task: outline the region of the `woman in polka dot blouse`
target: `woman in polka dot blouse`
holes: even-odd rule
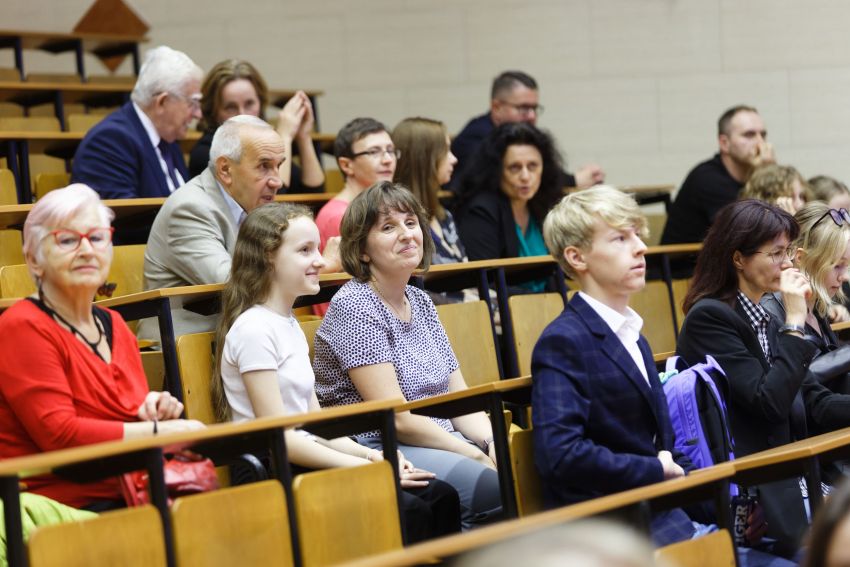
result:
[[[425,292],[407,284],[415,269],[428,268],[434,245],[427,227],[427,216],[421,205],[405,187],[389,182],[379,182],[353,200],[342,221],[340,252],[343,268],[354,277],[337,292],[316,336],[314,366],[317,393],[322,406],[336,406],[371,400],[403,397],[409,401],[466,389],[466,385],[433,303]],[[434,472],[438,478],[452,484],[460,496],[464,529],[493,521],[502,515],[491,427],[483,412],[449,419],[432,418],[405,413],[396,415],[396,424],[401,450],[418,466]],[[368,432],[357,440],[376,449],[380,444],[378,432]]]

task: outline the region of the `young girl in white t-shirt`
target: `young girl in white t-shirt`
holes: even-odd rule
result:
[[[271,204],[253,210],[241,224],[233,257],[230,276],[222,295],[222,315],[217,331],[216,370],[211,385],[214,408],[219,421],[245,421],[258,417],[287,415],[321,410],[314,389],[314,378],[306,338],[292,312],[295,301],[301,295],[315,295],[319,290],[319,274],[325,263],[319,251],[319,232],[308,208],[289,204]],[[410,542],[460,530],[458,494],[447,484],[435,479],[434,474],[417,469],[402,457],[400,462],[406,538]],[[383,460],[383,453],[366,447],[347,437],[327,440],[296,430],[286,430],[285,435],[288,457],[293,464],[309,469],[354,466]]]

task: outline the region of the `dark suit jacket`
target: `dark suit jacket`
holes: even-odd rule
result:
[[[806,436],[806,410],[815,411],[821,419],[831,422],[840,419],[840,412],[845,411],[844,422],[850,422],[850,408],[845,404],[831,404],[811,387],[807,367],[817,349],[813,344],[796,336],[777,333],[782,323],[772,316],[768,330],[770,350],[774,359],[772,365],[766,360],[756,334],[737,301],[734,308],[723,302],[712,299],[703,299],[696,303],[687,314],[677,344],[677,353],[689,362],[703,360],[707,354],[712,355],[726,372],[731,396],[727,403],[731,431],[735,445],[735,455],[739,457],[785,444]],[[760,486],[761,500],[769,526],[768,535],[779,540],[780,547],[777,551],[785,555],[797,548],[807,525],[803,504],[797,481],[792,479]]]
[[[641,336],[639,345],[649,377],[649,385],[620,341],[606,323],[577,293],[559,317],[547,327],[536,344],[532,359],[533,389],[532,396],[535,463],[541,476],[544,499],[548,507],[560,506],[662,481],[664,472],[656,454],[661,450],[674,451],[674,436],[668,414],[666,400],[647,341]],[[684,513],[680,510],[668,520],[679,523],[680,537],[688,538],[693,529]],[[684,456],[674,453],[678,462],[687,470],[691,465]]]
[[[155,150],[131,103],[129,101],[92,128],[85,136],[74,156],[72,182],[85,183],[97,191],[103,199],[118,199],[148,197],[167,197],[171,194]],[[189,176],[179,144],[175,142],[167,145],[166,151],[170,153],[177,168],[184,180],[188,181]]]

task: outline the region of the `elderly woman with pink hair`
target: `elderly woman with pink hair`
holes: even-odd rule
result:
[[[149,392],[135,337],[117,312],[92,305],[96,290],[105,282],[112,259],[112,211],[102,204],[97,194],[85,185],[77,184],[48,193],[33,207],[24,225],[24,256],[37,286],[37,293],[11,306],[0,318],[0,459],[107,441],[136,438],[163,432],[202,428],[200,422],[178,419],[184,406],[166,392]],[[103,509],[120,505],[121,495],[116,478],[88,484],[73,484],[51,476],[28,479],[28,489],[71,506]]]

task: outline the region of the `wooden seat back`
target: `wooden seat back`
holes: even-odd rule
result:
[[[460,366],[461,371],[468,386],[479,385],[500,380],[494,339],[492,334],[488,308],[484,301],[440,305],[436,307],[439,316]]]
[[[36,285],[30,274],[26,264],[15,264],[0,267],[0,297],[5,298],[16,298],[25,297],[36,292]]]
[[[400,548],[402,544],[395,484],[391,465],[386,461],[367,465],[323,470],[300,475],[292,482],[303,567],[321,567]]]
[[[176,344],[178,363],[182,385],[183,401],[187,418],[198,420],[207,424],[212,424],[216,423],[215,413],[213,407],[210,386],[213,368],[214,348],[214,333],[207,332],[183,335],[177,338]]]
[[[24,264],[25,261],[22,248],[22,231],[13,229],[4,229],[0,231],[0,266],[4,266],[20,264]]]
[[[735,556],[731,537],[727,530],[719,530],[697,538],[669,545],[656,550],[655,554],[657,560],[662,560],[665,565],[673,565],[679,567],[736,567]]]
[[[106,116],[102,114],[81,114],[75,113],[67,116],[66,122],[67,130],[70,132],[86,132],[101,121]]]
[[[516,295],[509,298],[509,307],[514,336],[514,345],[516,350],[519,372],[520,376],[531,375],[531,358],[534,346],[547,325],[563,312],[564,304],[561,295],[556,293],[545,293],[543,294],[532,294]]]
[[[36,200],[40,199],[49,192],[57,189],[67,187],[70,183],[70,175],[66,172],[55,172],[53,173],[40,173],[35,176],[34,191],[34,196]]]
[[[173,523],[176,563],[181,567],[229,567],[235,565],[263,565],[271,567],[289,567],[294,565],[292,554],[291,537],[284,491],[278,480],[269,480],[183,497],[176,499],[171,510]]]
[[[113,257],[107,281],[116,284],[113,297],[123,296],[144,291],[144,256],[146,245],[140,244],[136,245],[129,245],[113,246]]]
[[[309,356],[312,363],[314,355],[314,340],[318,329],[322,322],[321,318],[299,321],[300,326],[306,338],[309,348]]]
[[[514,487],[517,503],[518,515],[522,517],[538,512],[543,509],[540,478],[534,463],[533,442],[533,431],[529,429],[513,429],[509,435],[509,443],[511,458],[511,463],[514,480]]]
[[[14,176],[11,170],[4,168],[0,170],[0,205],[17,205],[18,201],[17,188]]]
[[[151,504],[138,507],[104,513],[99,517],[81,521],[54,525],[38,528],[31,536],[28,545],[29,567],[111,567],[117,565],[128,567],[166,567],[166,557],[162,522],[158,511]]]

